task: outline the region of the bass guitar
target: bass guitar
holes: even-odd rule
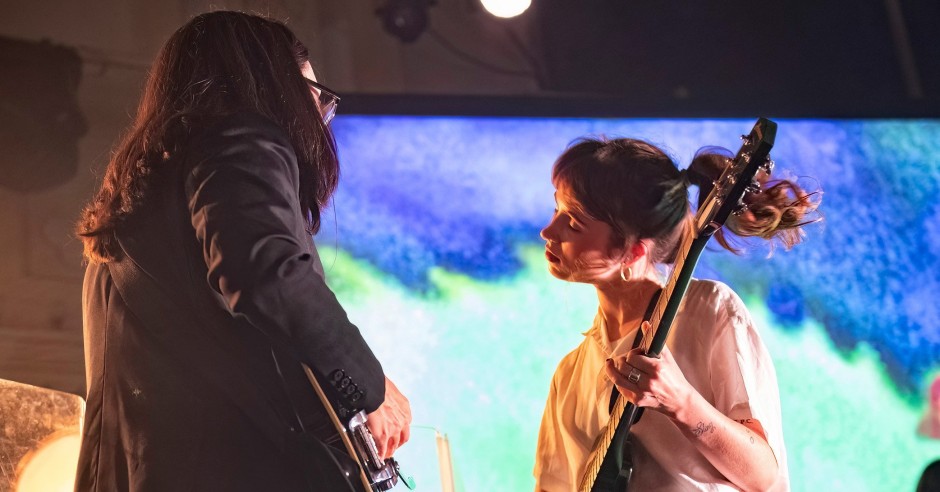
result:
[[[342,470],[351,486],[360,489],[357,485],[361,485],[360,492],[380,492],[390,490],[401,480],[409,490],[415,489],[413,478],[402,475],[399,465],[394,458],[381,459],[373,437],[366,424],[366,414],[364,410],[354,414],[344,423],[337,414],[329,398],[312,370],[304,364],[302,366],[306,375],[337,432],[349,457],[358,465],[358,469]]]
[[[729,217],[743,213],[747,208],[744,198],[748,194],[761,192],[760,183],[755,179],[759,171],[769,175],[773,168],[773,162],[768,155],[775,139],[777,124],[760,117],[749,134],[742,136],[743,144],[714,185],[712,190],[698,209],[694,219],[694,231],[683,239],[675,265],[655,305],[650,320],[652,338],[644,336],[642,344],[648,357],[658,357],[662,351],[697,262],[709,239],[724,226]],[[633,464],[628,452],[630,427],[639,419],[641,409],[618,393],[607,427],[598,438],[578,487],[578,492],[623,492],[627,487],[633,471]],[[611,443],[617,444],[612,450]]]

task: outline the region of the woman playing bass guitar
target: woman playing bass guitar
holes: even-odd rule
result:
[[[703,198],[729,159],[718,153],[700,152],[683,172],[662,150],[645,142],[629,139],[584,139],[567,149],[554,164],[552,175],[556,202],[555,214],[542,232],[550,274],[562,280],[595,285],[600,309],[581,344],[561,360],[553,377],[541,425],[535,463],[536,491],[576,491],[593,446],[610,418],[610,402],[614,388],[646,411],[642,419],[631,427],[631,452],[633,467],[630,491],[741,490],[789,490],[776,377],[772,361],[741,299],[727,286],[716,281],[692,280],[661,358],[645,357],[643,349],[632,349],[642,323],[664,282],[662,271],[675,261],[680,240],[693,229],[687,187],[697,185]],[[787,249],[800,241],[803,218],[817,206],[794,182],[781,180],[748,199],[749,209],[727,225],[735,234],[780,240]],[[724,247],[733,250],[720,232],[715,236]]]

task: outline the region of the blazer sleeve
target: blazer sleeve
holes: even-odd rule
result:
[[[199,156],[192,160],[186,176],[185,187],[192,223],[208,269],[208,283],[221,295],[233,314],[244,316],[253,326],[274,338],[275,342],[295,349],[300,359],[334,386],[349,407],[374,411],[384,400],[385,385],[382,367],[315,267],[317,258],[300,209],[298,163],[292,146],[283,130],[259,116],[231,119],[199,140]]]

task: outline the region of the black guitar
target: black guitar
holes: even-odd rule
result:
[[[354,488],[358,489],[361,484],[361,492],[380,492],[389,490],[397,484],[400,478],[409,490],[415,487],[413,479],[403,476],[395,458],[381,459],[371,432],[365,425],[366,415],[364,411],[357,412],[345,423],[340,419],[314,373],[308,366],[302,365],[307,377],[314,389],[339,436],[349,457],[359,466],[355,469],[344,469],[338,464],[340,471]]]
[[[657,301],[650,320],[653,336],[642,344],[648,357],[658,357],[662,351],[682,299],[691,280],[693,271],[701,254],[710,238],[722,227],[731,214],[740,214],[747,209],[743,199],[747,194],[760,192],[760,183],[754,179],[760,171],[769,174],[774,166],[768,155],[774,142],[777,124],[761,117],[749,134],[742,136],[743,144],[696,213],[694,224],[695,230],[681,244],[675,266]],[[626,490],[633,470],[633,464],[628,453],[618,444],[628,443],[630,427],[638,420],[641,410],[634,404],[618,393],[607,427],[597,441],[578,487],[579,492],[621,492]],[[611,450],[612,443],[619,443]]]

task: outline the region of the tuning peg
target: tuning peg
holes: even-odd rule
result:
[[[751,154],[749,153],[743,153],[741,157],[742,162],[745,164],[749,163],[749,162],[751,158]]]
[[[742,215],[743,214],[748,210],[748,206],[746,203],[740,202],[735,208],[732,212],[733,215],[738,216]]]
[[[768,156],[765,160],[763,164],[761,166],[761,170],[762,170],[767,174],[771,174],[774,168],[775,164],[775,162]]]
[[[750,135],[744,134],[745,135],[741,135],[740,138],[744,144],[747,144],[751,143],[751,139]]]
[[[762,189],[761,184],[759,181],[754,180],[745,188],[745,192],[751,194],[757,194],[761,193]]]

